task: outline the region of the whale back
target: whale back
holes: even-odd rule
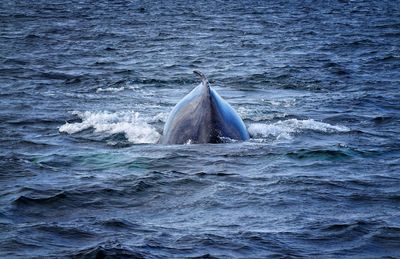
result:
[[[217,131],[218,138],[228,138],[234,140],[248,140],[250,137],[246,127],[244,123],[238,114],[231,105],[222,98],[214,89],[210,88],[210,92],[211,102],[213,114],[214,123],[214,127]]]
[[[233,108],[210,86],[206,77],[200,72],[194,72],[202,77],[202,83],[195,88],[181,100],[177,104],[170,113],[164,128],[163,136],[161,140],[161,144],[207,143],[217,143],[224,142],[225,138],[236,140],[249,140],[249,135],[243,121]]]
[[[177,104],[170,113],[164,128],[162,140],[162,144],[183,144],[189,141],[193,143],[206,143],[210,142],[210,131],[212,128],[212,115],[210,107],[211,106],[211,102],[208,88],[203,85],[205,84],[200,84],[181,100]]]

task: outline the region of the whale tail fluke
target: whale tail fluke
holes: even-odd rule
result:
[[[209,82],[206,76],[201,72],[197,70],[194,70],[193,73],[201,78],[203,84],[207,86],[209,85]]]

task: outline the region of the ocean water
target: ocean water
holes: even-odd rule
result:
[[[147,258],[395,258],[400,256],[400,6],[399,1],[206,1],[162,1],[149,3],[140,1],[7,1],[0,3],[0,257]],[[251,135],[251,141],[200,145],[157,145],[166,119],[174,104],[201,82],[191,73],[195,68],[207,74],[213,86],[241,115]]]

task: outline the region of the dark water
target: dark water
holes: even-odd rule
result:
[[[398,1],[196,1],[167,1],[148,3],[121,1],[35,1],[0,1],[0,257],[110,257],[179,258],[185,257],[250,258],[283,257],[339,258],[345,257],[372,258],[400,255],[400,5]],[[242,143],[166,146],[157,144],[166,118],[175,103],[200,82],[191,72],[197,68],[208,75],[216,89],[242,116],[252,136],[251,141]]]

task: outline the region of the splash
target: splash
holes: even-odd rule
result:
[[[167,113],[161,112],[163,113],[159,113],[154,116],[155,117],[150,118],[150,122],[161,122],[165,123],[167,120],[169,114]]]
[[[73,114],[78,116],[83,122],[71,123],[66,123],[59,128],[59,132],[64,132],[69,134],[73,134],[89,128],[93,128],[95,132],[102,132],[110,135],[118,133],[123,133],[130,143],[155,143],[160,139],[160,134],[150,125],[145,121],[139,117],[139,113],[134,111],[124,112],[109,112],[105,111],[99,112],[92,112],[88,111],[82,112],[74,111]]]
[[[101,87],[97,89],[96,92],[96,93],[105,92],[119,92],[125,90],[125,87],[115,87],[101,88]]]
[[[104,88],[100,87],[96,89],[96,93],[109,92],[115,92],[113,93],[120,92],[126,90],[136,90],[140,89],[140,87],[136,85],[125,85],[127,86],[115,87],[108,87]]]
[[[258,138],[273,137],[277,139],[291,139],[293,134],[300,132],[304,130],[311,130],[319,132],[331,133],[340,132],[347,132],[351,130],[348,127],[336,125],[332,125],[327,123],[319,122],[312,119],[303,120],[293,119],[279,121],[272,124],[263,124],[259,123],[251,124],[248,128],[249,132],[253,138]]]

